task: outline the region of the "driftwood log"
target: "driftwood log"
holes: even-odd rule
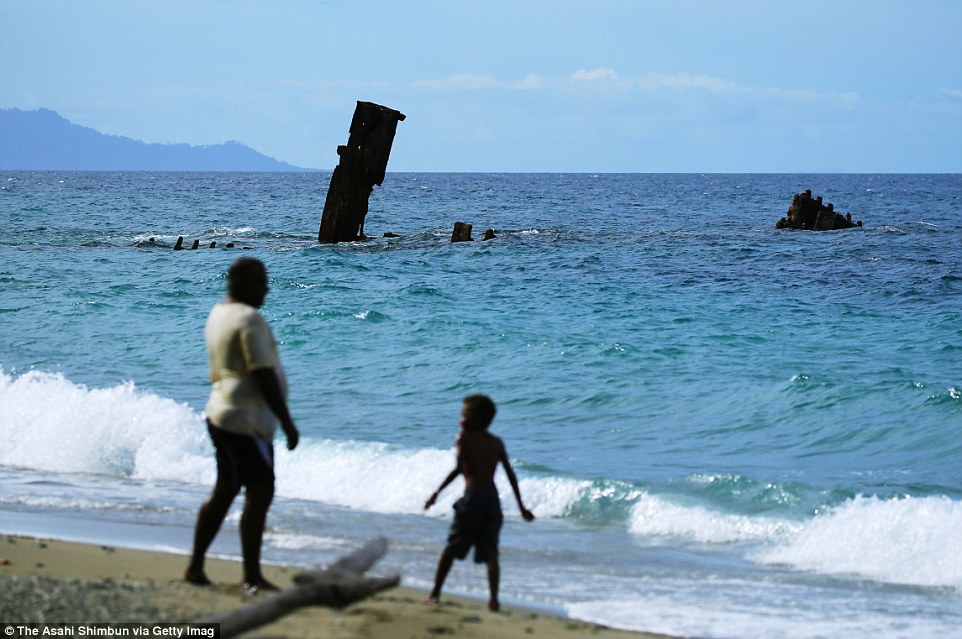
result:
[[[406,116],[398,111],[374,103],[358,101],[352,121],[347,145],[338,147],[339,162],[333,172],[325,203],[318,235],[318,242],[333,243],[344,241],[353,241],[364,238],[364,220],[368,210],[368,200],[375,184],[380,186],[385,178],[386,168],[398,122],[403,121]]]
[[[246,605],[227,613],[199,622],[207,624],[220,624],[220,638],[225,639],[267,624],[301,607],[315,605],[340,608],[376,593],[397,586],[400,580],[398,575],[383,577],[367,577],[363,575],[387,552],[388,541],[380,536],[361,548],[343,557],[326,569],[302,572],[294,577],[295,585],[258,601]]]

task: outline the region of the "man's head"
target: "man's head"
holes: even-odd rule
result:
[[[461,426],[466,430],[487,430],[494,418],[496,413],[496,406],[489,396],[481,394],[477,394],[464,397],[461,421]]]
[[[247,304],[259,309],[263,304],[269,289],[267,272],[264,264],[255,258],[241,257],[234,261],[229,268],[228,272],[227,287],[228,296],[233,300]]]

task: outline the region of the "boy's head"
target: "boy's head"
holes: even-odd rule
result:
[[[496,413],[496,406],[489,396],[481,394],[475,394],[464,398],[462,411],[461,426],[466,430],[487,430],[494,418]]]

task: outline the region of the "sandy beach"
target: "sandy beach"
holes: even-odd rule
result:
[[[130,622],[153,623],[199,621],[217,613],[237,608],[251,601],[237,581],[241,568],[233,561],[208,559],[208,573],[215,585],[204,587],[191,586],[180,579],[186,558],[176,554],[4,535],[0,547],[0,623],[111,623]],[[498,614],[487,611],[485,602],[447,595],[439,606],[426,606],[420,603],[427,593],[400,586],[339,610],[321,607],[304,607],[277,621],[244,634],[249,637],[398,639],[453,635],[466,638],[577,637],[591,636],[606,639],[652,639],[665,636],[624,631],[507,605]],[[267,577],[282,587],[289,586],[299,568],[268,565],[265,569]]]

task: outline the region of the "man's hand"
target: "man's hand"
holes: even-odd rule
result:
[[[284,427],[284,431],[287,439],[287,449],[292,452],[297,447],[299,440],[299,432],[295,426],[292,423]]]
[[[429,497],[424,506],[425,511],[426,510],[432,507],[436,502],[438,494],[439,493],[435,492]]]
[[[521,514],[523,518],[526,522],[532,522],[535,518],[534,514],[526,508],[522,506],[520,509]]]

